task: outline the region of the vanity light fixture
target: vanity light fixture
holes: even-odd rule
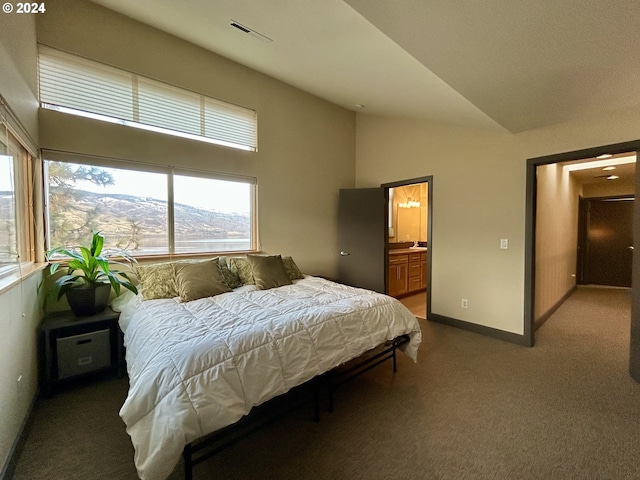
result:
[[[415,201],[409,200],[407,202],[401,203],[398,204],[398,207],[403,208],[417,208],[421,206],[420,202],[419,201]]]

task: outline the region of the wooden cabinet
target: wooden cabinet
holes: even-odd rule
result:
[[[400,249],[396,251],[391,250],[389,253],[388,270],[388,284],[387,293],[391,296],[397,297],[426,289],[427,279],[427,267],[426,262],[427,256],[426,252],[417,251],[408,249]]]
[[[417,291],[421,289],[421,272],[420,253],[413,253],[409,255],[408,274],[409,292]]]
[[[408,255],[389,255],[388,278],[388,294],[391,296],[398,296],[406,294],[409,290],[408,281]]]

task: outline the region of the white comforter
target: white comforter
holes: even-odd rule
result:
[[[120,412],[135,448],[135,463],[141,479],[162,479],[167,477],[177,463],[185,445],[207,434],[234,423],[256,406],[383,343],[403,334],[409,334],[410,338],[403,351],[415,361],[422,334],[416,319],[397,299],[369,291],[345,286],[315,277],[306,277],[293,285],[261,291],[246,287],[229,293],[185,303],[173,299],[141,301],[124,309],[120,322],[125,334],[126,356],[130,385],[128,396]]]

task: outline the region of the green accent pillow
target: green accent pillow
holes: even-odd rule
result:
[[[292,283],[284,267],[281,255],[264,256],[247,254],[247,260],[252,270],[256,286],[260,290],[264,290],[292,284]]]
[[[140,293],[145,300],[172,298],[177,297],[178,293],[175,280],[174,262],[163,263],[136,265],[135,269],[135,273],[139,281]]]
[[[224,278],[227,285],[232,289],[238,288],[243,284],[240,278],[236,273],[232,271],[227,263],[227,258],[222,255],[219,259],[219,264],[220,270]]]
[[[243,285],[250,285],[255,284],[253,273],[251,266],[248,262],[247,258],[234,257],[230,259],[230,268],[231,272],[237,275]]]
[[[305,275],[303,274],[290,256],[282,257],[283,266],[290,280],[303,279]]]
[[[214,296],[223,293],[232,291],[225,282],[224,278],[219,266],[219,259],[216,257],[210,260],[188,263],[177,263],[174,265],[175,269],[175,281],[181,301],[187,302],[206,297]]]

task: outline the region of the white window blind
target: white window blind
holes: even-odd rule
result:
[[[161,126],[195,135],[204,135],[201,126],[201,101],[199,95],[186,91],[178,91],[173,87],[157,82],[145,79],[139,79],[138,86],[138,121],[145,124]],[[172,115],[167,117],[167,110],[171,111]]]
[[[231,104],[122,70],[59,51],[45,46],[40,46],[39,57],[40,99],[42,107],[82,115],[135,127],[171,134],[245,150],[257,151],[257,113],[253,110]]]

